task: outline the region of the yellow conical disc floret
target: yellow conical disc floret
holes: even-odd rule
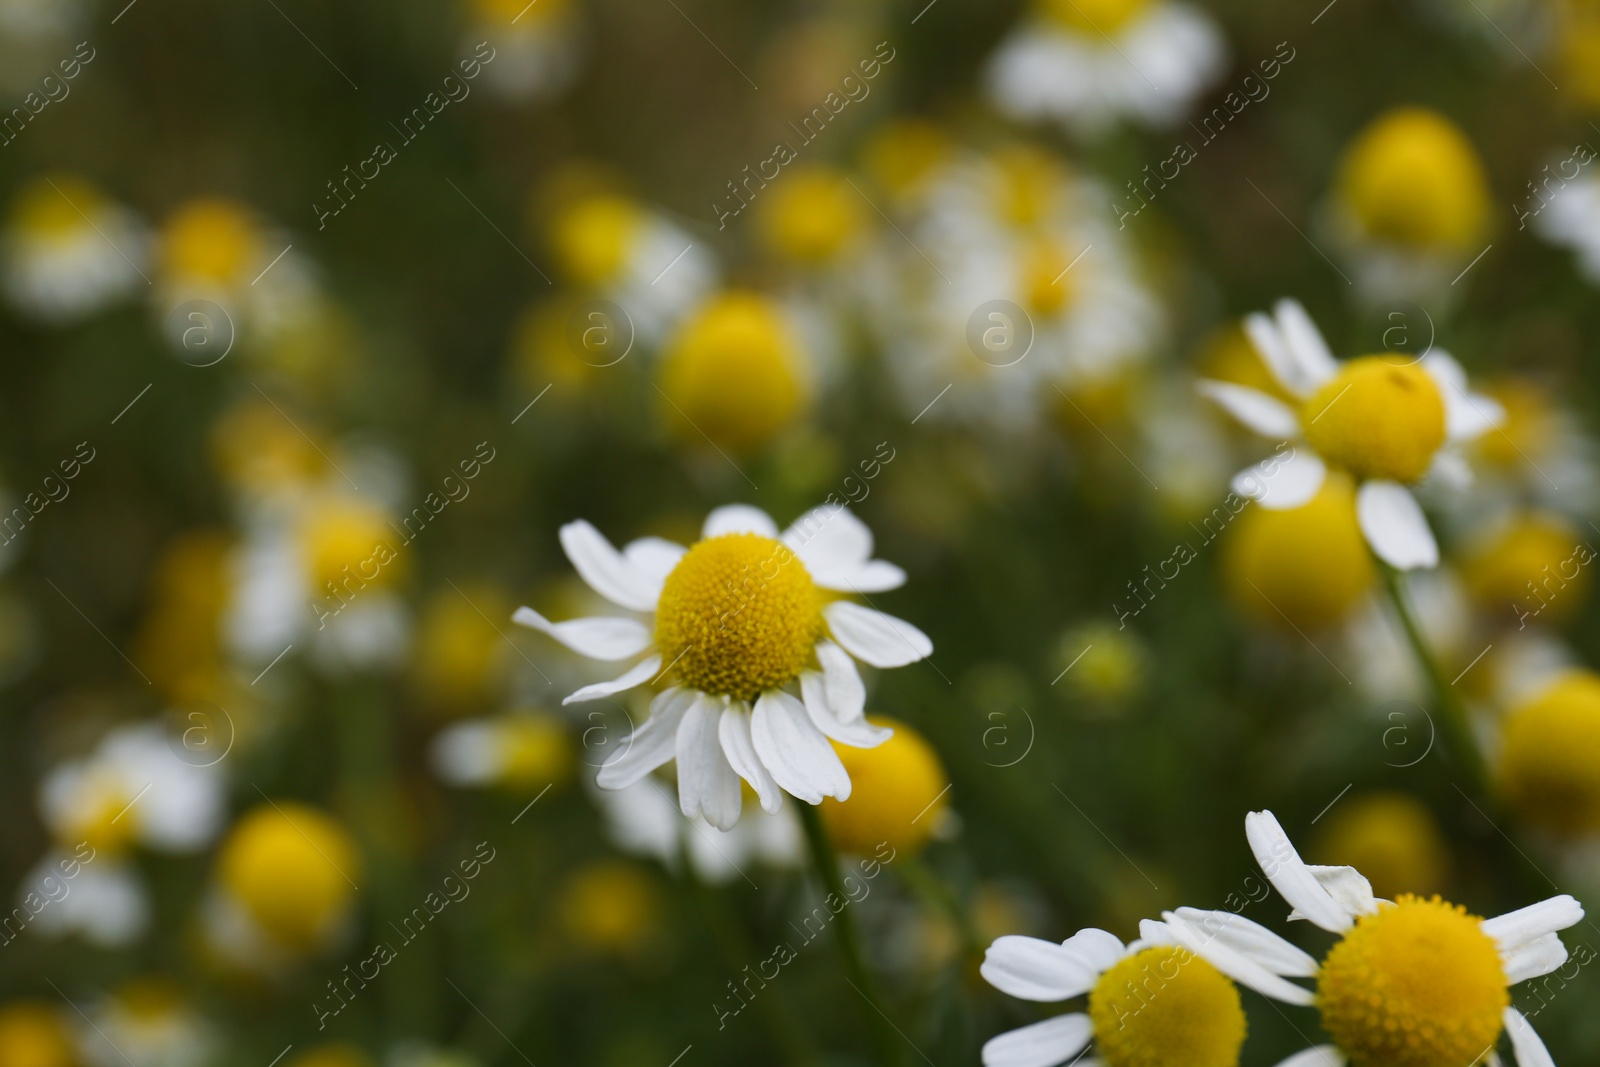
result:
[[[359,874],[359,858],[354,840],[338,822],[317,809],[288,800],[253,808],[234,826],[219,855],[219,873],[222,884],[258,925],[279,942],[298,950],[313,947],[330,933],[343,918],[355,891],[353,881]]]
[[[868,716],[873,725],[894,729],[893,737],[872,749],[833,744],[851,779],[853,789],[847,802],[824,798],[820,811],[836,847],[845,853],[872,854],[882,842],[897,850],[918,851],[937,829],[948,800],[949,780],[935,750],[925,738],[904,724],[886,717]]]
[[[7,1067],[74,1067],[79,1061],[72,1035],[59,1013],[53,1007],[35,1001],[15,1001],[0,1009],[0,1063]]]
[[[1570,617],[1586,600],[1590,583],[1588,564],[1594,558],[1577,529],[1560,516],[1550,513],[1522,514],[1488,540],[1477,545],[1462,561],[1462,578],[1468,592],[1480,606],[1508,618],[1530,614],[1541,622],[1556,623]]]
[[[160,252],[163,269],[172,277],[195,279],[223,286],[249,281],[250,269],[257,265],[261,252],[261,234],[252,214],[245,207],[230,200],[217,198],[189,201],[168,219],[161,234]]]
[[[761,214],[763,234],[768,245],[780,255],[807,264],[819,264],[831,259],[860,234],[864,222],[863,211],[865,203],[841,173],[825,168],[813,168],[792,174],[770,191]]]
[[[1496,943],[1481,929],[1481,919],[1435,897],[1430,900],[1408,895],[1361,918],[1321,963],[1317,996],[1324,1028],[1356,1067],[1460,1067],[1473,1063],[1496,1042],[1501,1029],[1503,1012],[1510,1002],[1507,981]]]
[[[728,292],[712,300],[685,323],[667,347],[659,378],[665,396],[664,415],[679,435],[694,442],[708,437],[717,445],[750,451],[767,443],[796,416],[807,394],[801,377],[799,345],[777,304],[754,293]]]
[[[1432,377],[1419,365],[1394,362],[1378,354],[1348,360],[1334,377],[1320,387],[1302,406],[1301,421],[1309,445],[1326,460],[1350,471],[1359,478],[1390,479],[1406,483],[1417,481],[1427,472],[1446,435],[1445,403]]]
[[[1246,1034],[1246,1020],[1236,986],[1208,963],[1184,949],[1173,946],[1152,947],[1126,957],[1104,973],[1089,994],[1088,1008],[1099,1057],[1110,1067],[1236,1067]]]
[[[312,506],[302,524],[301,539],[316,594],[326,596],[326,584],[331,582],[341,593],[353,593],[366,583],[382,583],[392,581],[398,569],[394,543],[397,539],[382,510],[357,498],[331,497]]]
[[[643,212],[630,200],[616,195],[594,195],[578,199],[567,206],[555,220],[552,237],[553,248],[560,268],[572,281],[581,286],[594,286],[615,280],[623,271],[644,221]]]
[[[1529,821],[1557,833],[1574,835],[1600,831],[1600,676],[1586,670],[1565,673],[1535,697],[1511,711],[1505,719],[1499,762],[1499,780],[1507,801]]]
[[[1112,34],[1130,24],[1150,7],[1152,0],[1040,0],[1041,9],[1046,16],[1061,24],[1083,32],[1097,34]]]
[[[1431,814],[1422,803],[1405,792],[1377,791],[1343,800],[1326,818],[1312,854],[1323,864],[1353,866],[1368,877],[1375,895],[1391,900],[1403,893],[1430,894],[1442,888],[1448,862],[1448,848]]]
[[[73,175],[57,174],[47,178],[41,178],[27,184],[12,203],[9,224],[21,236],[28,240],[43,241],[61,240],[86,230],[93,234],[85,215],[92,219],[105,205],[105,199],[98,189],[86,180]]]
[[[1405,245],[1461,251],[1474,250],[1486,227],[1489,209],[1487,178],[1478,152],[1462,132],[1446,118],[1430,110],[1410,107],[1391,110],[1364,129],[1346,151],[1341,170],[1340,192],[1346,207],[1370,237]]]
[[[1257,618],[1274,626],[1321,628],[1338,622],[1363,601],[1377,574],[1357,520],[1353,487],[1347,477],[1332,472],[1314,498],[1301,507],[1290,509],[1245,508],[1225,537],[1222,562],[1225,587],[1234,603]]]
[[[811,660],[816,642],[824,633],[821,595],[800,559],[782,543],[753,533],[731,533],[703,540],[692,546],[666,578],[656,611],[656,640],[662,656],[684,684],[708,693],[747,699],[796,679]]]

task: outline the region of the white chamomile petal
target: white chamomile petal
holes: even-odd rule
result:
[[[765,511],[750,505],[734,504],[717,507],[706,518],[702,531],[702,537],[707,539],[732,533],[751,533],[774,539],[778,537],[777,525]]]
[[[619,693],[643,684],[655,677],[661,668],[661,657],[653,654],[622,675],[612,680],[584,686],[564,699],[563,705],[593,700]]]
[[[909,623],[877,611],[846,601],[834,601],[822,610],[833,639],[853,656],[875,667],[886,668],[904,666],[932,655],[932,642],[921,630]]]
[[[812,721],[828,738],[853,747],[871,748],[881,744],[892,736],[893,730],[874,725],[862,717],[846,722],[836,713],[828,697],[825,678],[820,672],[806,671],[800,677],[802,699],[806,710]]]
[[[1586,911],[1572,895],[1562,894],[1496,917],[1484,920],[1481,925],[1484,932],[1505,952],[1546,935],[1567,929],[1583,920]]]
[[[1474,481],[1473,473],[1464,456],[1459,452],[1447,447],[1436,453],[1427,473],[1426,478],[1450,489],[1458,491],[1469,489]]]
[[[1267,437],[1288,438],[1299,434],[1299,419],[1294,411],[1277,399],[1259,390],[1229,382],[1201,379],[1195,384],[1198,392],[1214,401],[1245,426],[1255,432]]]
[[[1247,841],[1265,876],[1296,912],[1319,927],[1334,933],[1343,933],[1353,925],[1352,917],[1321,884],[1301,858],[1272,811],[1250,812],[1246,818]]]
[[[1092,1036],[1092,1024],[1087,1014],[1073,1013],[1053,1018],[998,1035],[983,1044],[981,1055],[984,1067],[1054,1067],[1073,1059],[1087,1046]]]
[[[552,622],[530,607],[523,606],[512,615],[512,622],[545,633],[570,649],[592,659],[607,661],[626,659],[646,649],[652,641],[652,634],[649,628],[637,620],[620,618],[600,617],[580,619],[559,623]]]
[[[1237,928],[1226,942],[1211,926],[1202,927],[1193,924],[1184,915],[1168,912],[1162,915],[1172,936],[1182,946],[1208,962],[1220,972],[1235,981],[1271,998],[1290,1004],[1309,1005],[1315,1001],[1312,991],[1293,984],[1274,972],[1264,960],[1286,957],[1289,945],[1266,947],[1267,939],[1256,934],[1246,935]],[[1209,917],[1218,914],[1200,912],[1201,916]],[[1261,946],[1260,959],[1255,950]],[[1269,934],[1262,928],[1259,934]]]
[[[980,966],[980,975],[994,987],[1012,997],[1037,1002],[1056,1002],[1089,992],[1098,978],[1100,970],[1090,965],[1079,952],[1069,949],[1066,945],[1020,935],[1006,935],[995,940],[986,950],[984,962]]]
[[[819,641],[815,647],[815,653],[822,668],[827,700],[839,721],[847,723],[863,718],[866,695],[865,687],[853,658],[838,645],[830,641]]]
[[[561,526],[559,537],[563,549],[576,570],[586,583],[603,597],[624,608],[644,612],[653,611],[659,596],[660,585],[616,550],[606,538],[591,524],[582,519]]]
[[[1539,1036],[1527,1019],[1513,1007],[1507,1007],[1504,1012],[1503,1019],[1513,1050],[1518,1067],[1555,1067],[1553,1059]]]
[[[1309,393],[1336,375],[1338,366],[1324,338],[1309,315],[1298,301],[1291,299],[1281,299],[1274,308],[1279,331]]]
[[[623,740],[621,752],[606,761],[598,770],[596,781],[601,788],[616,790],[626,789],[675,757],[677,731],[684,714],[697,698],[695,691],[674,686],[657,695],[652,702],[649,718]]]
[[[1264,313],[1249,314],[1244,321],[1245,332],[1273,377],[1290,392],[1301,397],[1307,396],[1312,390],[1299,371],[1298,364],[1273,318]]]
[[[764,811],[775,815],[782,806],[782,791],[755,751],[752,740],[749,713],[743,706],[732,706],[723,711],[719,728],[719,734],[723,750],[733,770],[755,790]]]
[[[1348,1059],[1333,1045],[1320,1045],[1299,1052],[1279,1062],[1275,1067],[1345,1067]]]
[[[1399,483],[1386,480],[1369,480],[1361,485],[1357,495],[1357,513],[1359,524],[1368,543],[1378,557],[1397,569],[1408,570],[1437,566],[1439,558],[1438,546],[1420,506],[1409,490]]]
[[[1254,501],[1271,511],[1297,508],[1309,502],[1320,490],[1326,478],[1326,467],[1322,459],[1307,449],[1297,449],[1286,455],[1274,455],[1238,473],[1230,486],[1236,494]]]
[[[1313,977],[1317,972],[1317,964],[1314,958],[1267,928],[1237,913],[1217,910],[1211,911],[1184,907],[1173,913],[1189,926],[1235,951],[1259,963],[1277,975],[1291,977]]]
[[[1373,893],[1369,880],[1353,867],[1308,865],[1308,869],[1323,888],[1327,890],[1337,904],[1352,916],[1375,914],[1378,909],[1378,903]]]
[[[806,512],[782,534],[781,541],[792,550],[805,566],[815,584],[823,588],[840,591],[866,593],[892,590],[904,584],[905,572],[899,567],[881,560],[872,560],[873,538],[869,528],[844,507],[823,505]]]
[[[658,537],[646,537],[631,542],[623,548],[622,555],[644,577],[650,581],[657,597],[666,578],[688,550],[683,546]]]
[[[1551,933],[1522,943],[1509,951],[1502,949],[1500,955],[1508,986],[1551,973],[1563,965],[1568,957],[1568,951],[1558,935]]]
[[[1467,375],[1456,360],[1444,350],[1436,349],[1421,361],[1423,369],[1430,375],[1440,392],[1446,415],[1446,437],[1448,441],[1458,442],[1470,440],[1501,424],[1506,416],[1503,407],[1495,400],[1469,391]]]
[[[848,773],[827,739],[811,720],[800,701],[786,693],[773,690],[761,694],[756,703],[751,726],[753,745],[762,762],[782,789],[810,804],[819,804],[825,795],[842,801],[848,798],[852,787]]]
[[[1128,953],[1127,947],[1114,935],[1107,931],[1095,928],[1085,928],[1064,941],[1061,947],[1097,975],[1113,966]]]
[[[730,829],[738,820],[741,804],[739,778],[724,753],[720,735],[721,702],[704,694],[699,694],[685,713],[676,734],[676,754],[680,809],[686,818],[703,817],[710,825],[723,830]]]

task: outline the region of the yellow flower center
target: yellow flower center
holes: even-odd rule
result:
[[[749,452],[766,444],[793,419],[807,396],[800,374],[799,347],[776,304],[753,293],[724,293],[695,314],[669,343],[660,372],[664,416],[678,435],[691,442],[709,439],[718,445]]]
[[[666,579],[656,612],[656,639],[661,655],[686,685],[707,693],[747,699],[796,679],[810,661],[815,644],[825,631],[821,613],[822,597],[799,558],[779,541],[751,533],[732,533],[700,541],[685,554]]]
[[[1074,294],[1073,275],[1065,272],[1072,260],[1057,243],[1047,238],[1039,237],[1027,242],[1022,249],[1019,270],[1020,288],[1029,309],[1042,315],[1048,315],[1058,312],[1067,305]]]
[[[1474,460],[1502,468],[1512,468],[1536,462],[1556,444],[1560,416],[1550,395],[1543,387],[1527,379],[1504,378],[1489,385],[1485,391],[1505,408],[1505,419],[1495,431],[1484,434],[1473,442]]]
[[[137,793],[127,789],[125,780],[119,775],[91,770],[80,785],[61,837],[89,842],[95,849],[115,853],[120,852],[131,844],[137,836],[140,821],[137,804],[130,807]]]
[[[635,865],[616,861],[600,861],[580,869],[566,886],[560,902],[562,924],[568,936],[583,947],[600,952],[633,952],[645,948],[656,928],[660,911],[659,892],[653,880]]]
[[[1427,900],[1408,895],[1372,914],[1362,916],[1322,963],[1317,988],[1323,1027],[1357,1067],[1460,1067],[1473,1063],[1496,1042],[1509,1001],[1506,977],[1495,942],[1481,929],[1479,918],[1436,897]]]
[[[204,199],[190,202],[178,210],[167,222],[161,237],[161,260],[167,272],[184,278],[196,278],[224,286],[245,280],[249,270],[259,259],[261,237],[257,226],[247,210],[239,204],[224,199]]]
[[[565,779],[571,767],[573,755],[566,728],[560,720],[546,714],[514,714],[502,719],[497,730],[505,761],[500,782],[513,789],[542,789],[552,782]]]
[[[862,230],[864,201],[841,174],[830,170],[817,169],[793,174],[774,188],[762,217],[765,239],[782,256],[814,265],[829,260],[843,249]]]
[[[1600,677],[1588,671],[1568,672],[1528,702],[1513,710],[1505,721],[1499,764],[1499,780],[1508,801],[1529,820],[1558,833],[1575,835],[1600,830]]]
[[[397,536],[379,509],[356,500],[334,500],[314,508],[304,523],[301,533],[315,596],[352,595],[368,583],[382,584],[393,579],[398,568]],[[329,593],[326,587],[331,581],[338,593]]]
[[[1003,220],[1019,228],[1034,226],[1042,221],[1057,204],[1065,177],[1062,164],[1043,152],[1029,147],[1016,147],[998,151],[992,159],[996,168],[996,184],[997,210]]]
[[[1483,165],[1473,145],[1453,123],[1434,112],[1418,108],[1400,108],[1381,117],[1360,133],[1347,151],[1342,166],[1340,188],[1346,205],[1369,236],[1406,245],[1469,250],[1480,240],[1488,220],[1488,187]]]
[[[556,220],[552,240],[555,253],[563,271],[576,283],[582,286],[601,285],[614,279],[622,272],[643,221],[642,212],[630,201],[619,196],[599,195],[579,200]]]
[[[1157,946],[1129,955],[1104,973],[1090,992],[1088,1008],[1099,1056],[1111,1067],[1236,1067],[1246,1033],[1246,1020],[1236,986],[1208,963],[1184,949],[1173,946]]]
[[[1396,791],[1378,791],[1344,801],[1329,814],[1313,851],[1319,862],[1353,866],[1367,876],[1377,897],[1393,899],[1404,893],[1432,893],[1444,881],[1448,867],[1448,847],[1428,809],[1410,794]]]
[[[1552,513],[1531,513],[1521,516],[1490,539],[1482,542],[1462,561],[1462,574],[1467,590],[1478,604],[1509,619],[1514,614],[1531,611],[1541,623],[1556,623],[1567,619],[1586,602],[1590,584],[1590,569],[1583,564],[1593,559],[1580,532],[1562,517]]]
[[[950,154],[950,137],[939,126],[924,120],[909,119],[891,122],[874,134],[864,150],[863,164],[875,181],[897,197],[912,195]]]
[[[291,801],[255,808],[236,824],[219,858],[220,879],[233,896],[266,931],[288,946],[307,949],[323,938],[340,919],[355,890],[348,879],[358,878],[358,855],[353,841],[340,824],[318,810]]]
[[[1419,366],[1394,364],[1375,354],[1347,361],[1338,374],[1317,390],[1301,409],[1301,420],[1308,443],[1325,459],[1354,473],[1359,478],[1391,479],[1405,483],[1415,482],[1427,472],[1435,453],[1445,440],[1445,412],[1443,399],[1431,376]]]
[[[71,1034],[55,1008],[32,1000],[10,1003],[0,1011],[0,1062],[9,1067],[71,1067],[79,1061]]]
[[[917,851],[939,827],[939,815],[947,805],[949,781],[937,753],[926,739],[901,722],[878,716],[869,717],[874,725],[894,729],[893,736],[875,748],[865,749],[834,743],[834,747],[850,776],[853,791],[845,803],[826,797],[820,810],[835,846],[846,853],[870,854],[884,841],[897,850]]]
[[[1151,6],[1151,0],[1041,0],[1041,9],[1045,16],[1071,29],[1093,34],[1112,34],[1131,23]]]
[[[571,0],[538,0],[534,3],[524,0],[474,0],[473,6],[485,21],[509,27],[515,24],[516,29],[525,29],[538,22],[552,21],[566,14]]]
[[[92,184],[75,176],[57,174],[48,180],[40,179],[28,184],[14,201],[11,212],[11,224],[25,237],[43,241],[62,240],[83,232],[94,233],[85,216],[91,219],[106,206],[104,198]]]

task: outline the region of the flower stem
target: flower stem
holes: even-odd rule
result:
[[[866,967],[849,905],[851,899],[845,891],[837,857],[817,809],[808,803],[797,802],[813,863],[826,889],[845,904],[833,918],[849,981],[869,1004],[868,1017],[885,1063],[899,1066],[909,1062],[904,1042],[883,1009],[875,980]]]
[[[1399,571],[1380,560],[1379,565],[1387,594],[1399,617],[1408,641],[1434,692],[1436,706],[1442,721],[1440,731],[1448,748],[1466,769],[1479,793],[1487,792],[1487,770],[1468,718],[1466,710],[1451,682],[1446,681],[1436,657],[1430,647],[1410,602]]]

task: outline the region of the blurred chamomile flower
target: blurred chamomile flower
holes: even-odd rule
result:
[[[1036,0],[1022,23],[1004,40],[988,64],[988,95],[1007,116],[1024,120],[1054,119],[1070,132],[1095,135],[1125,120],[1147,126],[1168,126],[1180,119],[1195,98],[1222,74],[1227,53],[1224,37],[1210,17],[1198,8],[1171,0]]]
[[[653,776],[648,776],[620,790],[594,789],[594,799],[604,818],[608,838],[619,848],[632,854],[654,858],[670,870],[677,870],[686,856],[695,877],[709,884],[723,884],[738,878],[753,864],[789,870],[804,865],[806,855],[799,822],[792,808],[785,807],[770,815],[758,807],[726,831],[710,825],[702,816],[686,820],[668,786]]]
[[[1128,945],[1104,930],[1086,928],[1060,944],[1026,936],[1002,936],[989,947],[979,973],[994,987],[1011,996],[1030,1001],[1055,1002],[1087,995],[1087,1010],[1060,1015],[996,1036],[982,1046],[984,1067],[1051,1067],[1070,1063],[1125,1067],[1237,1067],[1247,1027],[1239,991],[1222,970],[1181,945],[1164,923],[1147,920],[1140,923],[1140,938]]]
[[[142,267],[147,261],[149,234],[130,210],[115,203],[86,179],[71,174],[42,177],[24,187],[14,200],[0,245],[6,294],[18,309],[45,322],[62,323],[90,315],[132,292],[143,279]]]
[[[1265,436],[1297,441],[1288,455],[1276,455],[1238,474],[1233,483],[1234,491],[1269,509],[1295,508],[1314,498],[1332,469],[1345,471],[1357,481],[1356,512],[1365,539],[1382,561],[1401,570],[1438,565],[1438,545],[1410,486],[1431,475],[1459,486],[1471,478],[1459,447],[1499,424],[1504,412],[1490,398],[1468,393],[1465,374],[1453,358],[1437,348],[1419,361],[1402,362],[1397,356],[1368,355],[1337,363],[1319,331],[1298,301],[1281,300],[1272,317],[1257,312],[1245,321],[1251,338],[1276,377],[1298,402],[1298,408],[1257,390],[1227,382],[1202,380],[1199,388],[1246,426]]]
[[[81,1060],[73,1035],[60,1011],[51,1004],[30,1000],[13,1000],[0,1007],[0,1062],[9,1067],[78,1067]]]
[[[1278,1001],[1318,1007],[1323,1029],[1333,1041],[1296,1054],[1279,1065],[1430,1067],[1478,1062],[1507,1033],[1519,1067],[1549,1067],[1553,1060],[1526,1018],[1512,1006],[1508,987],[1553,972],[1567,960],[1567,950],[1556,933],[1583,920],[1584,910],[1574,898],[1563,894],[1487,921],[1441,899],[1404,895],[1393,902],[1376,899],[1368,880],[1352,867],[1310,866],[1303,862],[1272,812],[1248,815],[1245,828],[1252,851],[1272,885],[1294,910],[1289,917],[1306,920],[1341,937],[1320,963],[1268,929],[1236,913],[1186,908],[1163,914],[1174,938],[1236,981]],[[1286,980],[1315,977],[1316,991]]]
[[[635,956],[647,951],[660,936],[661,903],[659,886],[646,870],[628,861],[602,860],[589,863],[573,871],[558,895],[557,914],[563,933],[576,945],[591,953],[613,956]]]
[[[504,617],[510,609],[498,587],[485,583],[464,583],[464,588],[443,587],[435,591],[423,606],[417,626],[412,659],[412,674],[424,701],[442,714],[452,715],[477,706],[501,694],[509,671],[508,656],[515,651],[491,620]]]
[[[1339,803],[1327,816],[1314,843],[1314,854],[1363,871],[1380,899],[1398,898],[1404,892],[1426,897],[1443,889],[1449,868],[1449,850],[1436,821],[1427,807],[1410,794],[1391,789],[1357,793]]]
[[[1556,676],[1507,712],[1501,725],[1496,778],[1508,804],[1529,823],[1560,836],[1593,835],[1600,831],[1600,676],[1588,670],[1568,670]]]
[[[464,788],[493,787],[516,793],[535,793],[569,778],[574,760],[572,746],[565,724],[552,715],[530,710],[514,712],[493,718],[467,720],[447,727],[436,736],[429,751],[432,765],[440,779],[451,785]]]
[[[1464,587],[1476,607],[1502,623],[1519,622],[1519,629],[1531,621],[1555,626],[1573,618],[1586,604],[1592,581],[1589,565],[1597,556],[1577,527],[1563,516],[1548,512],[1521,512],[1508,516],[1480,531],[1464,549],[1459,564]]]
[[[462,43],[462,74],[477,68],[467,81],[480,72],[490,90],[505,99],[519,101],[552,99],[567,89],[575,78],[584,49],[574,0],[468,0],[470,25]]]
[[[932,654],[932,642],[914,626],[843,597],[898,588],[906,577],[898,566],[872,559],[873,539],[867,527],[842,506],[813,508],[782,534],[767,514],[751,506],[731,505],[716,509],[706,518],[701,539],[688,549],[656,537],[636,540],[619,552],[589,523],[579,520],[561,528],[562,548],[585,581],[613,604],[649,618],[596,618],[554,623],[527,606],[512,617],[592,659],[616,661],[645,657],[615,680],[586,686],[566,698],[566,703],[600,699],[672,676],[675,683],[654,698],[649,719],[624,742],[627,750],[601,767],[597,781],[604,788],[622,789],[676,758],[681,809],[724,830],[736,824],[741,810],[740,778],[752,785],[768,813],[779,811],[784,791],[810,804],[850,796],[850,777],[828,741],[873,748],[891,735],[864,718],[865,689],[852,656],[881,669],[911,664]]]
[[[899,720],[873,715],[866,721],[879,728],[893,731],[892,737],[876,747],[866,749],[833,743],[853,786],[846,800],[824,799],[819,811],[834,847],[847,854],[871,855],[885,844],[895,851],[918,852],[932,839],[951,830],[954,818],[947,799],[951,784],[937,752],[926,738]]]
[[[143,1067],[197,1067],[210,1061],[218,1050],[218,1036],[214,1027],[195,1010],[176,986],[166,979],[148,977],[125,982],[103,1000],[88,1014],[89,1029],[83,1036],[84,1057],[92,1067],[124,1067],[131,1061]]]

